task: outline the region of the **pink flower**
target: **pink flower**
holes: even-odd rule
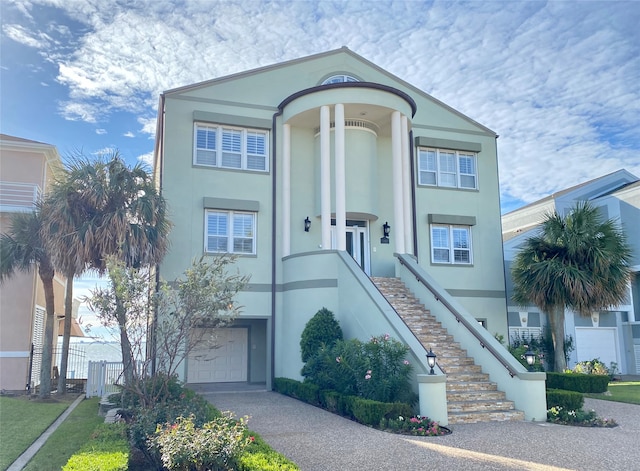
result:
[[[388,333],[386,335],[385,333],[384,340],[389,340],[390,336]]]
[[[367,373],[369,375],[373,372],[370,370],[368,370]]]
[[[364,380],[367,380],[371,379],[371,375],[370,374],[366,374],[364,378],[366,379]]]
[[[403,363],[405,365],[409,365],[409,361],[408,360],[404,360]]]

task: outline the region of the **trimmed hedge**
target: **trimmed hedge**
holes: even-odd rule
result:
[[[126,436],[126,426],[123,424],[101,424],[96,429],[89,440],[78,452],[71,456],[67,463],[62,469],[64,471],[126,471],[128,468],[129,446]]]
[[[293,397],[313,405],[321,405],[320,396],[320,391],[319,387],[311,383],[304,383],[288,378],[274,378],[274,389],[282,394]]]
[[[547,372],[546,389],[558,389],[581,392],[582,393],[602,393],[607,391],[610,378],[606,375],[601,375],[574,373],[559,373]]]
[[[413,412],[411,405],[399,402],[388,403],[371,400],[355,396],[344,395],[335,391],[327,390],[320,391],[318,387],[310,383],[303,383],[287,378],[274,378],[274,389],[278,392],[323,408],[329,411],[348,418],[353,419],[365,425],[377,427],[383,418],[396,418],[400,416],[410,417]]]
[[[582,409],[584,402],[584,398],[582,394],[578,392],[565,390],[553,389],[546,390],[547,408],[550,409],[553,407],[561,407],[566,410],[572,410],[576,411]]]
[[[257,434],[248,430],[245,435],[253,437],[253,441],[247,447],[238,459],[238,471],[299,471],[299,467],[281,454],[275,451]]]

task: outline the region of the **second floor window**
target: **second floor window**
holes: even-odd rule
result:
[[[221,253],[256,254],[256,238],[255,234],[256,222],[256,213],[250,212],[207,210],[205,220],[205,252]]]
[[[268,133],[264,131],[203,124],[195,123],[194,164],[215,167],[257,171],[268,171]]]
[[[429,185],[454,188],[477,189],[477,154],[469,152],[437,149],[425,148],[418,149],[418,183],[421,185]]]

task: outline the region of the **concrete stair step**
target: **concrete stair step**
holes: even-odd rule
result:
[[[454,391],[447,391],[447,397],[448,401],[456,402],[463,401],[475,401],[482,400],[503,401],[507,399],[504,392],[496,390],[471,390],[465,389],[465,390],[456,392]]]
[[[448,401],[447,409],[449,413],[466,412],[479,412],[502,411],[509,411],[514,410],[514,402],[509,401],[483,400],[455,401]]]
[[[452,392],[454,393],[472,391],[497,391],[497,385],[494,383],[483,381],[482,382],[464,381],[459,382],[455,381],[447,381],[446,386],[447,393]]]
[[[448,415],[449,425],[463,424],[484,422],[497,421],[524,421],[524,412],[516,410],[508,411],[499,411],[469,412],[463,412],[449,413]]]
[[[445,371],[447,375],[447,382],[489,382],[489,375],[482,373],[469,373],[463,372],[461,373]]]
[[[442,368],[445,369],[448,375],[459,374],[477,374],[482,373],[481,366],[473,364],[469,365],[469,364],[462,365],[450,364],[448,365],[442,365]]]

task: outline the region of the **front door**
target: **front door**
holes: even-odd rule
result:
[[[367,221],[363,221],[347,220],[346,225],[346,250],[354,259],[367,275],[371,275],[370,274],[369,234]],[[332,220],[332,247],[334,250],[337,246],[335,232],[335,220]]]

